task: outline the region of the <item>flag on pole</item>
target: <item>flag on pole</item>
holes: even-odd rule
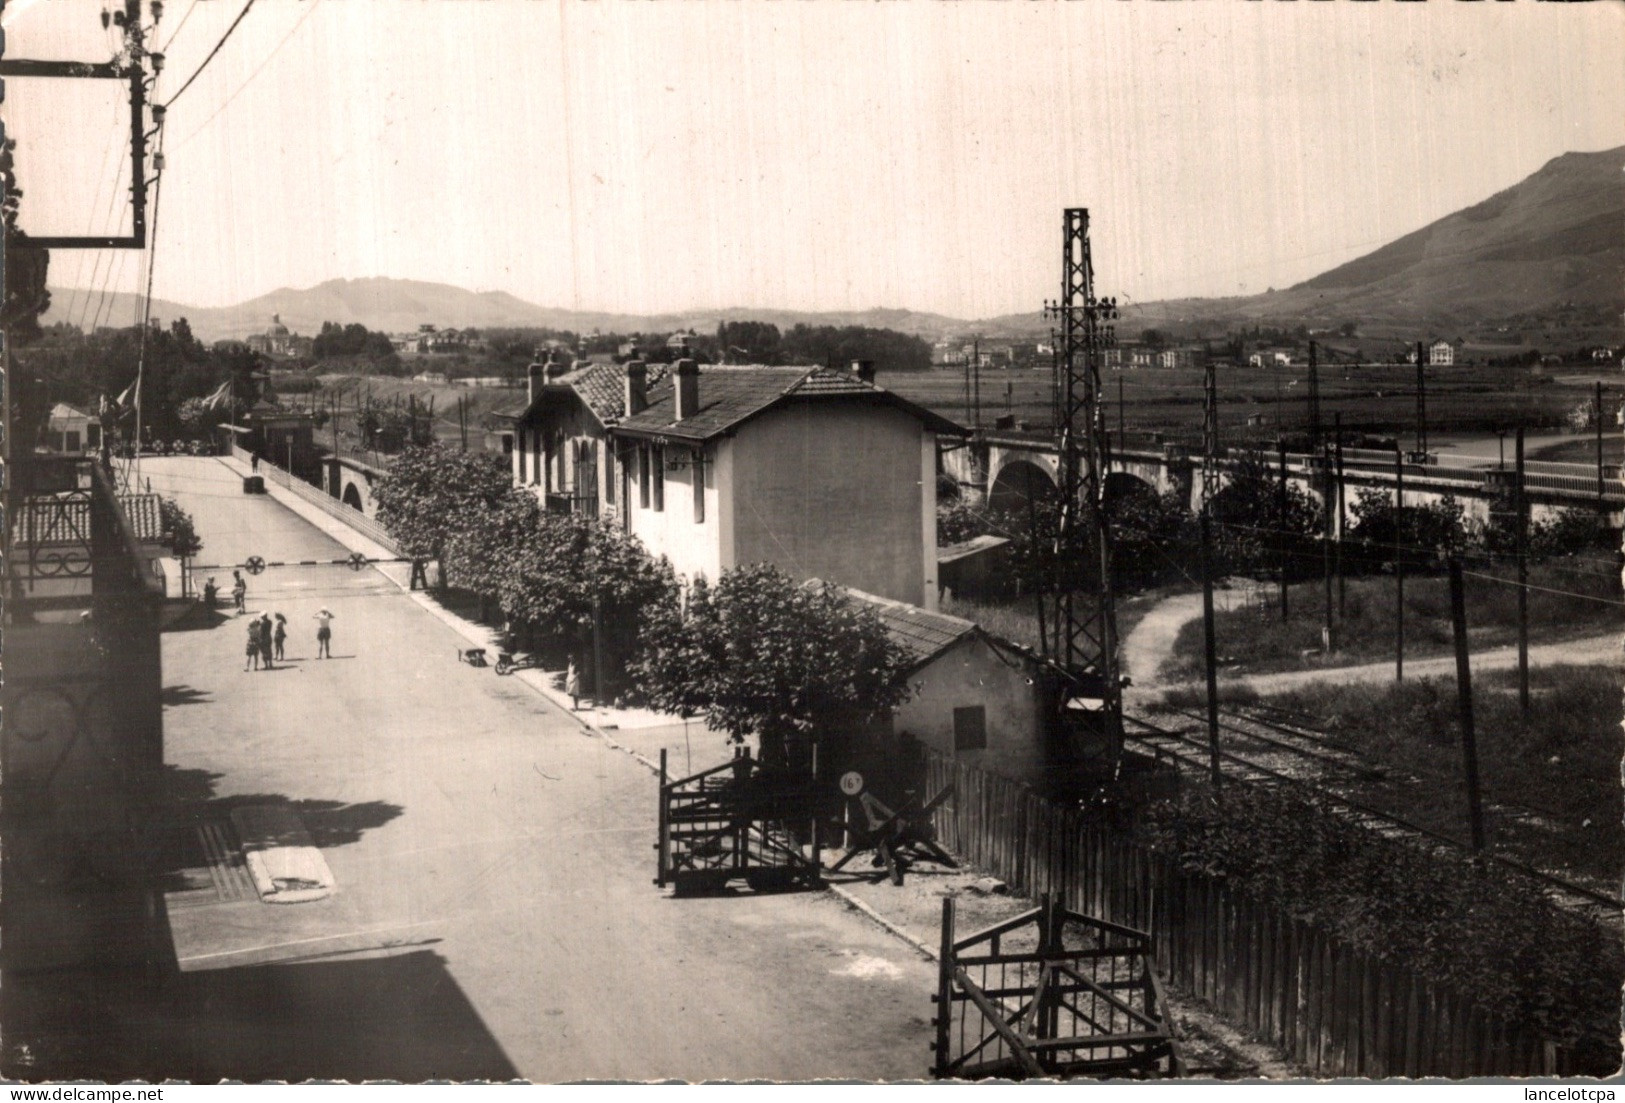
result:
[[[204,400],[205,407],[209,409],[215,409],[228,400],[231,384],[230,380],[222,384]]]
[[[116,400],[116,405],[122,408],[129,407],[132,396],[137,392],[139,379],[137,381],[133,382],[120,394]]]

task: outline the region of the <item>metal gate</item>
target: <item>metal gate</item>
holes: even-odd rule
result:
[[[815,783],[811,779],[763,771],[747,749],[742,749],[732,761],[684,778],[668,781],[665,750],[661,753],[656,885],[672,884],[679,893],[718,891],[733,880],[742,879],[753,889],[783,888],[798,884],[814,886],[820,883],[821,864]]]
[[[1175,1030],[1154,964],[1149,934],[1066,910],[1046,895],[1039,907],[959,940],[954,935],[954,899],[945,899],[936,1009],[933,1075],[940,1079],[1179,1076],[1182,1070]]]

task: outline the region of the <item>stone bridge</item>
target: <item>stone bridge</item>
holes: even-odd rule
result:
[[[957,485],[967,500],[1006,510],[1023,508],[1035,489],[1050,490],[1059,484],[1058,450],[1053,440],[1018,434],[979,433],[961,440],[943,440],[939,446],[942,475]],[[1470,521],[1488,522],[1492,502],[1514,484],[1513,470],[1495,463],[1430,455],[1424,464],[1412,453],[1406,456],[1403,475],[1406,504],[1422,505],[1454,497]],[[1525,466],[1525,486],[1534,522],[1548,519],[1563,508],[1606,509],[1610,528],[1625,525],[1625,490],[1618,465],[1605,466],[1600,489],[1595,465],[1529,461]],[[1174,494],[1194,510],[1200,506],[1204,458],[1181,444],[1131,438],[1129,445],[1114,448],[1106,484],[1107,495],[1140,486],[1162,495]],[[1345,511],[1351,513],[1359,489],[1394,490],[1395,464],[1393,453],[1345,448],[1343,470]],[[1319,456],[1287,453],[1287,478],[1324,505],[1331,476]],[[1238,451],[1218,460],[1221,486],[1240,461]],[[1276,453],[1267,455],[1273,470],[1278,461]]]
[[[369,518],[376,517],[376,504],[372,490],[378,479],[386,470],[347,456],[329,455],[323,458],[324,470],[323,488],[330,495]]]

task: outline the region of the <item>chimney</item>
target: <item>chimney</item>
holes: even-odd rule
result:
[[[623,416],[629,418],[643,411],[647,406],[647,393],[646,389],[647,371],[644,361],[636,359],[626,361],[624,367],[625,379]]]
[[[534,402],[537,381],[543,369],[543,365],[539,363],[530,363],[527,368],[527,405]]]
[[[556,348],[550,355],[545,369],[547,378],[552,379],[561,376],[569,371],[569,365],[559,354]]]
[[[698,410],[698,368],[696,360],[685,358],[677,361],[674,366],[675,411],[674,421],[680,422],[694,415]]]
[[[873,385],[875,381],[875,362],[871,360],[852,360],[850,366],[851,373],[861,381]]]

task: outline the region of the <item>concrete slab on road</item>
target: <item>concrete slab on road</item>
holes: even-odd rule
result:
[[[933,969],[913,952],[824,894],[676,900],[653,887],[655,781],[636,760],[584,735],[576,720],[522,683],[456,662],[457,635],[374,569],[278,568],[250,580],[249,607],[283,612],[292,626],[286,665],[245,673],[241,617],[164,636],[166,755],[171,793],[199,823],[221,823],[241,805],[287,802],[331,866],[336,891],[326,901],[275,907],[242,897],[170,907],[166,916],[178,968],[167,1012],[152,1019],[145,1058],[151,1076],[261,1078],[731,1079],[920,1078],[928,1067]],[[271,499],[240,494],[240,479],[216,460],[181,458],[143,462],[156,488],[194,513],[208,560],[338,558],[340,545]],[[335,614],[333,660],[314,658],[315,611],[324,605]]]

